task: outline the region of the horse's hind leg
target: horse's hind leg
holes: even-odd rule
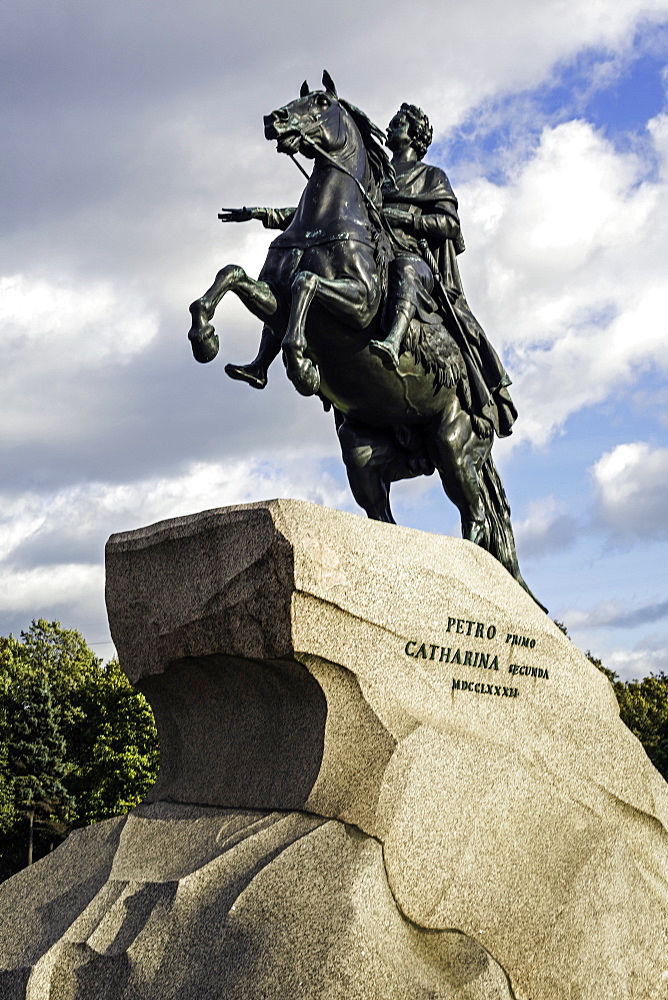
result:
[[[390,506],[389,495],[390,483],[417,474],[409,469],[406,458],[397,447],[391,432],[369,427],[344,417],[338,428],[339,440],[351,490],[356,501],[364,510],[369,518],[395,524]]]
[[[229,264],[219,271],[212,285],[203,295],[189,306],[193,324],[188,334],[196,361],[207,362],[212,360],[218,352],[218,338],[210,322],[220,301],[228,291],[233,291],[253,314],[261,319],[266,320],[273,316],[277,309],[277,300],[272,290],[266,282],[250,278],[240,266]]]
[[[460,511],[462,531],[462,537],[478,544],[482,544],[486,536],[486,519],[484,498],[478,474],[478,469],[488,454],[492,443],[491,435],[488,440],[478,438],[473,431],[468,415],[457,406],[454,413],[447,414],[428,437],[429,452],[439,473],[445,492]]]

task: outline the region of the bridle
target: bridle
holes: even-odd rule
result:
[[[353,180],[360,192],[365,203],[370,216],[378,229],[384,232],[388,237],[393,245],[403,250],[411,250],[411,248],[405,245],[397,235],[388,220],[382,216],[375,204],[359,180],[350,170],[340,163],[330,154],[300,126],[295,124],[295,130],[304,142],[312,148],[315,153],[327,160],[330,164]],[[291,158],[299,170],[310,180],[309,175],[291,153]]]

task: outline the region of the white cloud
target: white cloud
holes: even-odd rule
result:
[[[629,604],[618,601],[609,600],[598,603],[588,610],[580,608],[570,608],[563,612],[563,616],[568,625],[569,629],[608,629],[612,628],[625,630],[668,619],[668,600],[661,600],[650,602]]]
[[[648,649],[641,647],[633,649],[613,649],[606,655],[604,666],[618,674],[620,679],[627,682],[644,678],[650,674],[668,673],[668,645],[664,637],[663,645],[659,648]]]
[[[539,145],[508,185],[502,188],[480,178],[463,186],[459,193],[466,232],[473,250],[462,265],[469,298],[492,339],[506,353],[515,383],[514,394],[521,416],[514,438],[544,445],[571,414],[606,397],[650,365],[666,366],[665,339],[668,292],[662,253],[668,239],[668,185],[664,176],[647,179],[647,165],[638,154],[620,153],[586,121],[572,121],[544,130]],[[666,117],[662,116],[652,122],[655,150],[665,170],[668,149]]]
[[[87,624],[87,634],[101,636],[107,631],[102,598],[104,578],[103,547],[109,534],[204,509],[285,496],[350,510],[354,506],[348,491],[320,469],[318,460],[306,455],[284,455],[280,465],[243,460],[226,463],[195,463],[177,476],[147,479],[130,485],[115,485],[98,482],[64,489],[49,495],[33,492],[16,497],[0,496],[0,508],[5,513],[0,525],[0,634],[5,634],[22,609],[27,609],[22,627],[33,617],[63,617],[78,625]]]
[[[0,421],[6,441],[19,445],[34,439],[45,441],[54,435],[71,433],[86,418],[79,407],[79,388],[100,376],[103,370],[128,363],[152,341],[158,331],[158,316],[130,292],[120,293],[110,281],[94,280],[77,287],[65,278],[58,282],[51,282],[25,274],[0,277],[0,348],[3,360],[0,376]]]
[[[587,609],[580,606],[565,609],[559,616],[567,625],[571,637],[581,650],[591,650],[592,654],[602,660],[604,666],[618,674],[621,680],[626,682],[646,676],[650,673],[668,672],[668,632],[665,627],[668,616],[668,599],[644,602],[602,601]],[[649,626],[656,630],[650,632],[645,631]]]
[[[549,78],[558,63],[591,46],[605,50],[610,60],[630,50],[638,27],[663,20],[668,14],[667,0],[630,0],[622,4],[612,0],[588,0],[580,4],[567,0],[502,0],[493,4],[486,0],[472,0],[465,4],[436,5],[430,0],[413,3],[408,13],[404,7],[381,5],[375,18],[365,11],[372,33],[356,22],[359,39],[356,51],[364,51],[366,66],[350,66],[343,45],[339,62],[344,64],[333,76],[341,76],[340,88],[343,93],[343,72],[353,70],[380,105],[383,92],[398,101],[409,100],[433,111],[437,130],[460,122],[469,110],[493,94],[537,86]],[[430,39],[435,51],[448,58],[436,58],[430,66],[421,40]],[[374,54],[383,52],[385,73],[380,71]],[[332,47],[340,40],[332,23],[334,37]],[[387,72],[387,67],[400,67],[400,72]]]
[[[531,502],[528,506],[526,515],[523,519],[514,522],[514,530],[518,551],[522,559],[540,556],[550,551],[561,550],[572,545],[576,539],[577,525],[575,519],[568,514],[564,506],[552,497],[546,497]]]
[[[62,551],[91,537],[95,538],[100,551],[108,533],[168,518],[189,514],[193,511],[277,496],[291,496],[335,507],[352,507],[352,502],[346,490],[320,470],[318,460],[311,457],[285,455],[280,464],[258,463],[250,459],[222,463],[204,462],[194,463],[177,476],[146,479],[130,484],[115,485],[99,482],[67,488],[48,495],[35,492],[13,497],[0,497],[0,504],[7,515],[0,525],[0,558],[8,565],[19,561],[28,546],[61,540]],[[90,561],[96,561],[99,554],[91,554]],[[74,561],[63,556],[62,564]]]
[[[605,656],[604,665],[610,670],[614,670],[621,680],[628,681],[640,680],[650,674],[668,673],[668,643],[664,636],[662,645],[655,648],[649,649],[640,644],[634,649],[613,649]]]
[[[102,565],[65,564],[54,566],[39,567],[28,570],[3,574],[0,584],[0,607],[4,616],[28,607],[36,608],[34,617],[44,616],[39,609],[55,608],[85,604],[91,591],[103,592],[104,584],[104,570]]]
[[[295,94],[303,74],[316,86],[322,65],[328,65],[343,92],[384,124],[400,100],[416,100],[430,111],[438,133],[458,121],[484,98],[549,80],[556,64],[589,46],[603,47],[612,59],[630,50],[637,27],[668,15],[667,0],[599,0],[578,5],[576,18],[563,0],[519,0],[440,7],[424,0],[413,4],[408,15],[398,4],[370,0],[362,19],[353,0],[344,0],[330,16],[326,38],[306,1],[291,3],[289,19],[281,7],[252,2],[234,10],[195,0],[187,10],[143,0],[129,13],[101,9],[82,22],[51,20],[43,37],[26,1],[2,39],[16,72],[35,62],[29,86],[18,91],[6,153],[17,158],[5,201],[17,214],[0,247],[20,275],[6,280],[9,318],[0,419],[15,445],[45,434],[44,412],[51,416],[45,438],[76,433],[84,404],[78,379],[81,367],[112,365],[145,349],[161,323],[168,339],[184,335],[187,303],[206,288],[218,267],[232,259],[257,274],[269,239],[258,227],[220,227],[214,215],[221,202],[294,202],[302,183],[286,157],[278,157],[262,136],[261,114]],[[510,348],[522,418],[515,437],[544,443],[573,411],[604,396],[629,374],[631,365],[656,356],[655,344],[638,344],[638,330],[650,340],[665,307],[662,275],[651,286],[666,234],[662,228],[663,186],[637,183],[644,167],[637,158],[620,156],[584,123],[574,122],[545,132],[539,151],[507,189],[477,181],[460,189],[464,227],[472,248],[464,262],[466,287],[494,343]],[[618,314],[618,340],[626,341],[633,326],[633,351],[612,350],[606,371],[591,362],[592,355],[607,354],[607,337],[590,317],[603,311]],[[235,355],[256,328],[237,303],[224,305],[224,342]],[[406,46],[406,23],[412,39],[441,38],[449,59],[428,61],[422,45]],[[206,54],[223,33],[229,59],[214,64]],[[657,149],[666,146],[667,124],[657,119],[653,127]],[[641,288],[633,283],[647,259],[651,263]],[[275,58],[267,62],[264,42],[271,40]],[[41,276],[53,273],[72,276],[46,281]],[[41,58],[48,37],[50,61]]]
[[[8,361],[17,366],[23,363],[28,367],[31,359],[46,356],[51,369],[67,370],[75,359],[78,367],[85,369],[102,365],[111,360],[127,360],[145,348],[157,333],[157,316],[137,311],[138,302],[116,291],[110,283],[97,280],[77,288],[65,279],[58,283],[37,279],[22,274],[0,277],[0,342],[6,366]]]
[[[664,536],[668,531],[668,505],[666,501],[666,484],[668,480],[668,448],[654,448],[645,442],[639,441],[619,445],[602,456],[594,466],[592,471],[597,490],[598,510],[601,521],[615,536],[624,539],[638,538],[649,539]]]

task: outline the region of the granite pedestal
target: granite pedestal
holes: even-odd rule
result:
[[[664,1000],[668,995],[668,787],[621,721],[610,684],[490,555],[471,543],[380,523],[297,501],[281,500],[211,511],[111,537],[107,550],[107,599],[111,628],[123,668],[152,704],[160,732],[162,760],[158,781],[145,802],[128,816],[74,833],[54,854],[0,887],[0,998],[38,1000],[185,1000],[189,998],[324,1000]]]

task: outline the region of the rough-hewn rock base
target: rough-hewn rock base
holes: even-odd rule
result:
[[[146,803],[129,816],[72,835],[53,855],[0,887],[0,999],[5,1000],[374,1000],[665,1000],[668,996],[668,788],[620,720],[611,686],[492,557],[469,542],[412,531],[293,501],[274,501],[181,518],[111,538],[107,552],[109,620],[123,667],[154,707],[162,741],[162,772]]]
[[[26,996],[54,1000],[125,1000],[211,998],[226,1000],[341,998],[348,1000],[479,1000],[511,998],[506,976],[477,941],[456,931],[437,933],[421,930],[400,915],[386,881],[380,843],[343,823],[305,814],[222,810],[161,804],[137,809],[129,818],[111,821],[74,835],[56,855],[39,864],[22,885],[7,886],[17,908],[30,888],[42,899],[49,885],[48,913],[34,909],[20,923],[28,945],[12,960],[25,966],[0,983],[1,997],[24,996],[26,972],[33,965]]]

